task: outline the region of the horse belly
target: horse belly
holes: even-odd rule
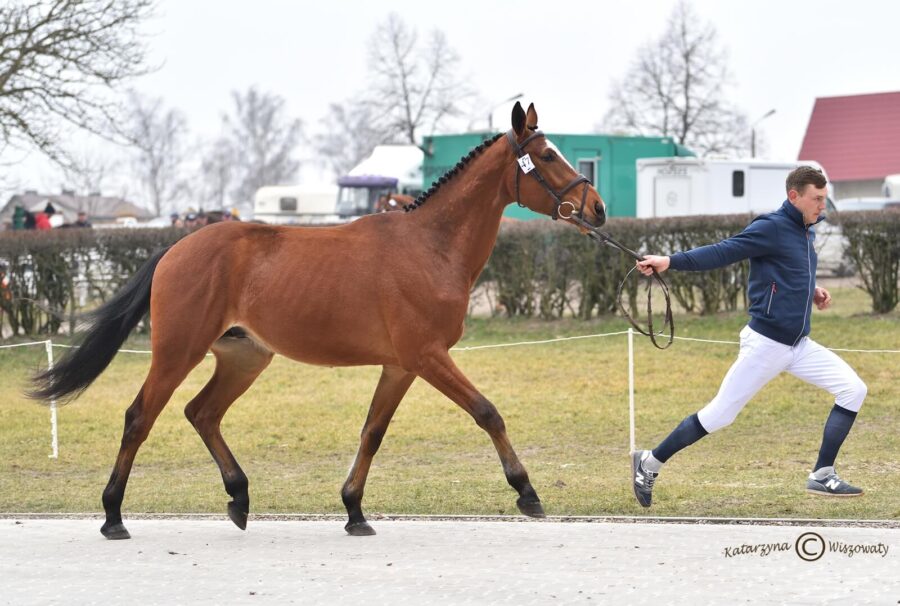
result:
[[[246,322],[238,322],[257,339],[272,351],[301,362],[326,366],[375,365],[396,363],[390,338],[378,315],[369,310],[354,308],[348,311],[331,308],[327,305],[301,305],[281,306],[268,312],[249,314]]]

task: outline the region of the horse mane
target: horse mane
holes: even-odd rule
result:
[[[505,134],[500,133],[484,141],[471,150],[467,155],[460,159],[457,164],[432,183],[429,189],[421,194],[411,203],[403,207],[404,211],[409,212],[421,206],[438,191],[440,187],[450,180],[461,171],[472,160],[479,155]]]

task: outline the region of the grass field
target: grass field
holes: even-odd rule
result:
[[[673,458],[658,482],[651,511],[637,506],[630,488],[626,337],[620,336],[523,347],[456,352],[454,359],[504,416],[511,439],[550,515],[645,515],[895,519],[900,517],[900,445],[896,375],[900,354],[841,353],[869,386],[869,395],[838,461],[838,471],[848,480],[867,489],[864,498],[825,501],[804,493],[805,477],[815,459],[823,423],[833,403],[830,396],[787,375],[777,378],[749,404],[735,423]],[[250,479],[251,512],[343,513],[339,491],[356,450],[359,434],[380,369],[372,367],[329,369],[306,366],[279,357],[225,418],[222,431]],[[150,356],[122,353],[79,401],[59,410],[60,459],[50,460],[49,411],[20,396],[26,377],[45,362],[43,347],[0,350],[0,512],[96,512],[118,448],[125,410],[141,385]],[[457,514],[516,514],[515,493],[507,486],[490,439],[460,409],[419,379],[398,410],[370,473],[364,505],[368,513]],[[188,378],[161,416],[138,455],[125,498],[124,513],[135,512],[224,512],[227,499],[215,464],[182,413],[185,404],[203,385],[213,369],[209,359]],[[668,351],[656,351],[644,338],[635,339],[637,446],[652,447],[684,417],[712,398],[738,346],[678,341]],[[900,314],[869,316],[866,296],[856,289],[834,289],[834,309],[814,314],[813,337],[825,346],[860,349],[900,349]],[[477,319],[470,322],[461,347],[623,330],[621,319],[544,322]],[[735,341],[746,316],[741,313],[712,317],[678,316],[678,335]],[[136,339],[127,346],[146,349],[147,342]]]

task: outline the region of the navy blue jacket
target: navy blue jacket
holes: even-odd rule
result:
[[[717,243],[674,254],[670,258],[670,269],[696,271],[720,268],[745,259],[751,259],[748,287],[750,326],[753,330],[781,343],[792,346],[809,333],[817,263],[817,256],[814,249],[815,229],[804,224],[802,213],[786,200],[778,211],[756,217],[741,233]]]

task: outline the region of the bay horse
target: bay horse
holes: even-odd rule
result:
[[[470,290],[486,263],[495,244],[504,207],[515,200],[540,213],[567,220],[576,215],[583,225],[603,225],[606,208],[596,189],[567,162],[537,128],[537,114],[532,104],[526,112],[518,102],[512,112],[512,129],[477,146],[401,213],[379,213],[337,227],[291,227],[229,222],[206,226],[153,256],[113,298],[88,316],[80,347],[72,350],[53,367],[34,377],[32,398],[64,401],[76,398],[102,373],[128,335],[149,310],[152,324],[150,371],[126,414],[121,446],[102,500],[106,518],[100,532],[109,539],[131,538],[120,516],[124,493],[136,453],[174,391],[211,349],[216,361],[212,378],[185,408],[185,415],[203,440],[220,470],[230,500],[227,514],[238,527],[245,530],[249,512],[248,480],[220,433],[220,423],[229,406],[248,389],[277,353],[297,361],[325,366],[383,365],[362,431],[358,452],[340,493],[349,517],[344,529],[351,535],[374,535],[361,507],[367,474],[393,414],[415,378],[421,377],[467,412],[494,441],[507,481],[518,493],[517,506],[524,515],[543,518],[543,506],[507,436],[504,421],[493,404],[477,390],[456,365],[447,351],[462,337]],[[562,199],[571,191],[580,202]],[[394,254],[401,244],[406,255]]]
[[[395,193],[390,193],[379,197],[374,207],[374,212],[390,212],[404,210],[405,207],[414,202],[414,197],[405,194]]]

